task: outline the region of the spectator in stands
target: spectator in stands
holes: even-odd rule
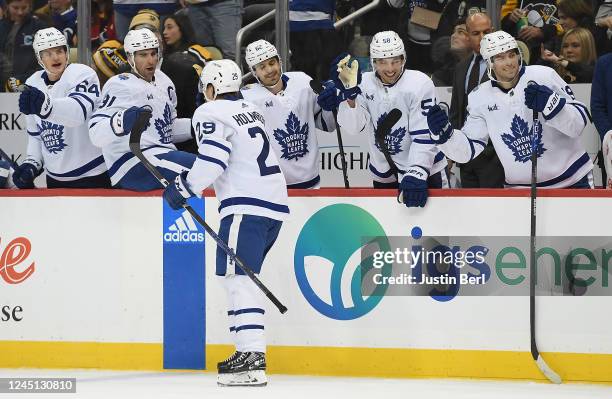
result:
[[[54,27],[64,34],[70,46],[76,46],[76,36],[77,30],[76,26],[77,22],[77,14],[72,4],[72,0],[49,0],[47,5],[35,10],[34,14],[49,25]]]
[[[142,9],[147,9],[155,11],[158,19],[173,14],[180,6],[179,1],[175,0],[113,0],[114,13],[114,22],[117,39],[123,41],[125,36],[129,30],[133,29],[130,22]],[[157,29],[159,30],[159,21]]]
[[[335,0],[314,1],[302,0],[294,0],[289,3],[290,13],[290,39],[291,53],[290,62],[293,70],[301,71],[316,80],[322,81],[328,79],[329,66],[332,60],[342,51],[341,38],[334,28]]]
[[[114,16],[112,0],[95,0],[92,2],[91,19],[92,20],[91,27],[91,43],[92,49],[96,49],[108,40],[116,40],[116,34],[114,24]]]
[[[595,62],[597,57],[594,41],[591,31],[580,27],[571,29],[564,35],[562,40],[560,56],[555,55],[554,53],[546,49],[542,49],[542,60],[550,63],[561,77],[568,83],[589,83],[592,81]]]
[[[606,54],[597,61],[593,78],[591,92],[591,110],[594,124],[602,140],[602,149],[606,152],[605,156],[601,151],[598,155],[600,162],[600,168],[605,162],[605,171],[608,179],[604,176],[605,187],[612,189],[612,149],[610,145],[612,141],[612,54]]]
[[[191,21],[193,27],[197,27],[196,36],[197,42],[206,45],[213,45],[221,49],[224,57],[228,59],[234,59],[236,50],[236,35],[242,24],[242,0],[217,0],[213,1],[203,0],[185,0],[188,4],[188,15]]]
[[[194,30],[188,17],[182,13],[176,13],[171,16],[167,17],[163,25],[164,57],[174,52],[187,50],[189,46],[196,43]]]
[[[612,51],[612,0],[594,0],[595,10],[594,19],[595,27],[593,31],[597,50],[599,55],[605,54]]]
[[[594,32],[593,12],[592,7],[588,0],[561,0],[558,5],[559,24],[562,29],[559,34],[545,44],[546,49],[558,54],[561,52],[561,44],[564,34],[570,30],[577,27],[582,27]]]
[[[121,43],[115,40],[109,40],[102,44],[92,55],[93,63],[92,67],[96,70],[100,83],[101,87],[103,87],[107,80],[116,75],[123,72],[129,72],[129,66],[127,62],[127,57]]]
[[[7,8],[7,16],[0,21],[0,65],[0,88],[4,91],[17,91],[31,74],[40,69],[32,48],[32,39],[36,31],[47,26],[44,22],[32,15],[31,0],[6,0]]]
[[[475,13],[467,18],[466,23],[472,55],[457,64],[455,69],[449,118],[453,128],[460,129],[466,123],[468,94],[477,86],[488,79],[486,62],[480,54],[480,41],[485,34],[493,32],[491,20],[486,13]],[[504,169],[490,141],[480,155],[469,162],[459,166],[462,188],[502,188],[504,184]]]
[[[532,55],[539,56],[541,43],[546,43],[553,42],[557,35],[563,34],[563,29],[558,22],[556,0],[521,0],[519,5],[518,0],[507,0],[501,10],[501,28],[518,39],[526,43],[530,50]],[[532,64],[538,60],[533,59]]]
[[[432,59],[436,69],[432,75],[432,79],[435,86],[452,86],[453,82],[453,77],[455,68],[458,63],[470,55],[471,51],[469,36],[466,28],[465,19],[460,19],[455,24],[453,32],[450,37],[444,36],[436,40],[433,45],[432,50]]]

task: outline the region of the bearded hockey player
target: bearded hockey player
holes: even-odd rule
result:
[[[570,88],[553,69],[543,66],[522,66],[522,58],[515,39],[505,31],[486,34],[481,41],[481,54],[487,62],[490,81],[483,83],[469,94],[468,119],[461,130],[453,130],[444,111],[437,105],[429,110],[427,117],[432,139],[448,157],[462,164],[476,157],[490,138],[504,168],[506,187],[529,187],[531,183],[531,164],[530,159],[534,146],[538,156],[537,186],[544,188],[593,188],[592,163],[581,143],[580,136],[590,117],[585,106],[576,100]],[[536,130],[538,136],[532,146],[532,135],[534,124],[541,125]],[[533,111],[538,112],[538,118],[534,120]]]
[[[312,79],[302,72],[283,72],[281,60],[275,47],[265,40],[257,40],[246,47],[246,62],[259,83],[243,87],[241,91],[244,98],[255,104],[262,110],[270,137],[270,141],[286,179],[288,188],[315,188],[319,186],[319,150],[317,140],[317,128],[326,131],[333,130],[334,122],[330,113],[322,111],[316,102],[317,96],[312,90],[309,83]]]
[[[101,105],[92,117],[89,126],[89,132],[93,143],[101,148],[109,171],[111,182],[114,187],[142,191],[163,188],[157,179],[151,175],[129,149],[129,135],[139,115],[148,109],[153,115],[141,137],[143,152],[168,180],[172,180],[180,173],[190,168],[195,159],[195,154],[178,151],[173,143],[185,141],[191,138],[191,122],[189,118],[176,118],[176,92],[174,84],[158,67],[161,55],[157,36],[147,28],[129,31],[125,38],[124,46],[131,73],[124,73],[111,77],[103,88]]]

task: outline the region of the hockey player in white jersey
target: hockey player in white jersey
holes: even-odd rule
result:
[[[362,79],[358,66],[358,62],[349,55],[339,56],[332,65],[332,74],[335,86],[340,92],[340,103],[338,113],[338,122],[343,132],[368,134],[370,161],[369,168],[376,188],[399,187],[405,205],[409,207],[424,207],[428,197],[428,188],[447,188],[446,160],[430,139],[425,115],[428,109],[436,102],[433,82],[429,77],[418,71],[404,69],[406,58],[403,42],[394,31],[378,32],[373,38],[370,47],[370,56],[374,71],[364,73]],[[374,137],[374,130],[394,107],[402,111],[402,116],[385,138],[385,148],[380,148]],[[327,87],[320,95],[320,104],[330,100],[332,107],[335,100],[336,89]],[[399,173],[395,176],[393,167],[387,161],[383,152],[387,150]]]
[[[282,62],[276,48],[270,43],[264,40],[258,40],[247,45],[245,58],[249,67],[259,82],[242,88],[243,97],[261,108],[266,121],[266,126],[270,135],[270,141],[286,179],[288,188],[317,188],[320,182],[319,169],[319,155],[317,139],[317,128],[326,131],[334,130],[333,116],[328,112],[323,112],[316,102],[317,97],[311,88],[309,83],[312,79],[303,72],[282,72]]]
[[[263,261],[277,238],[282,222],[289,214],[286,183],[275,154],[271,151],[261,109],[240,97],[241,73],[239,67],[231,60],[220,60],[207,63],[200,76],[200,90],[204,95],[206,102],[195,111],[192,122],[197,138],[199,153],[192,169],[179,175],[164,191],[164,197],[174,209],[179,209],[192,195],[200,196],[203,189],[212,184],[220,204],[219,209],[221,219],[219,235],[256,274],[260,273]],[[222,276],[228,299],[230,328],[236,348],[236,352],[226,360],[218,364],[218,384],[227,386],[266,385],[265,364],[264,306],[265,298],[256,286],[228,257],[225,252],[217,248],[216,274]]]
[[[25,115],[28,138],[27,157],[14,171],[13,181],[18,188],[34,188],[34,180],[44,169],[47,173],[46,178],[48,188],[74,188],[111,187],[101,151],[91,143],[88,133],[88,123],[99,102],[99,83],[95,70],[85,65],[68,63],[69,48],[65,36],[56,28],[46,28],[35,32],[33,48],[37,59],[43,70],[36,72],[26,80],[26,87],[19,97],[19,109]]]
[[[180,173],[190,168],[195,160],[195,154],[178,151],[173,143],[185,141],[191,138],[191,123],[189,118],[176,118],[176,106],[177,102],[175,86],[163,72],[157,68],[161,57],[158,37],[146,27],[129,31],[125,38],[124,45],[128,61],[132,69],[131,73],[125,73],[117,75],[108,80],[103,89],[100,107],[92,117],[89,126],[89,133],[94,144],[101,148],[109,171],[111,182],[114,187],[140,191],[146,191],[163,187],[145,168],[129,149],[129,135],[139,114],[149,109],[152,113],[150,121],[141,137],[143,152],[168,180],[172,180]]]
[[[536,144],[538,161],[537,186],[544,188],[593,188],[592,163],[579,138],[590,118],[585,106],[576,100],[571,90],[555,71],[545,66],[522,66],[522,58],[515,39],[506,32],[501,31],[485,35],[481,42],[481,54],[487,62],[490,81],[483,83],[470,93],[468,110],[469,114],[465,124],[461,130],[453,130],[444,111],[437,104],[428,111],[428,123],[432,138],[449,158],[464,164],[477,156],[490,138],[504,168],[506,187],[529,187],[531,183],[531,173],[532,135],[534,123],[540,124]],[[538,118],[534,122],[533,111],[538,112]]]

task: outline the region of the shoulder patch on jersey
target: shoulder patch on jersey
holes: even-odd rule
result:
[[[118,76],[118,79],[123,80],[128,80],[130,78],[130,74],[128,73],[122,73],[116,76]]]

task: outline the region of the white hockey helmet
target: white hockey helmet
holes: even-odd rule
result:
[[[32,46],[39,64],[46,72],[46,69],[41,58],[40,53],[45,50],[57,47],[64,46],[66,50],[66,61],[68,64],[69,56],[69,48],[66,37],[56,28],[51,27],[51,28],[40,29],[35,33]]]
[[[130,30],[126,35],[124,41],[124,48],[127,58],[129,64],[135,73],[142,76],[137,70],[135,65],[134,58],[135,53],[138,51],[150,49],[157,49],[158,53],[158,66],[161,59],[159,40],[156,35],[148,28],[139,28],[141,29]]]
[[[390,31],[383,31],[375,34],[370,44],[370,57],[372,60],[402,56],[406,59],[406,55],[403,41],[396,32]]]
[[[226,59],[218,60],[207,62],[200,75],[199,84],[199,90],[204,96],[207,101],[212,101],[220,94],[239,92],[242,81],[242,74],[240,68],[234,61]],[[210,83],[214,89],[214,94],[213,98],[208,98],[206,95],[206,89]]]
[[[276,57],[278,58],[280,63],[280,57],[276,48],[276,47],[267,41],[262,39],[251,43],[246,47],[245,55],[246,61],[250,69],[253,71],[256,65],[271,58]]]
[[[487,63],[487,71],[489,78],[493,81],[499,81],[493,77],[492,72],[493,59],[496,55],[515,49],[518,51],[520,59],[519,64],[519,71],[523,62],[522,54],[514,37],[508,33],[503,31],[496,31],[483,36],[480,43],[480,54]]]

